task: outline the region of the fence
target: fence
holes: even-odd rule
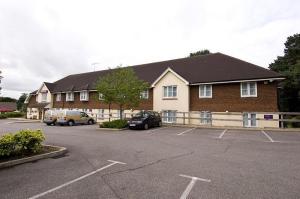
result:
[[[271,128],[287,128],[300,127],[300,113],[292,112],[233,112],[213,112],[194,111],[190,112],[175,112],[171,114],[167,114],[164,112],[160,113],[162,120],[164,124],[173,125],[186,125],[209,126],[238,127],[248,127]],[[95,114],[95,119],[99,122],[108,121],[109,119],[114,120],[120,118],[120,113],[102,114]],[[130,119],[134,113],[123,113],[123,119]]]

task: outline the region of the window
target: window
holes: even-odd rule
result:
[[[170,123],[176,123],[176,111],[169,110],[167,111],[163,111],[163,122]]]
[[[200,114],[200,123],[203,124],[211,124],[212,117],[211,112],[207,111],[202,111]]]
[[[104,119],[104,109],[98,109],[98,119]]]
[[[42,102],[46,102],[47,100],[47,93],[41,93],[42,95]]]
[[[243,116],[243,126],[246,127],[255,127],[257,126],[256,115],[257,114],[251,113],[244,113]]]
[[[66,95],[66,101],[74,101],[74,93],[72,92],[67,92]]]
[[[89,97],[89,95],[88,91],[81,91],[80,94],[80,101],[88,101]]]
[[[163,97],[166,98],[172,98],[177,97],[177,86],[173,85],[174,86],[164,86],[163,89]]]
[[[257,83],[255,82],[242,82],[241,85],[241,97],[257,97]]]
[[[149,97],[149,91],[147,90],[143,91],[140,93],[140,98],[143,99],[148,99]]]
[[[199,98],[212,98],[212,85],[200,85],[199,88]]]
[[[99,93],[99,100],[104,100],[104,95],[101,93]]]
[[[61,101],[61,93],[58,93],[56,96],[56,101]]]

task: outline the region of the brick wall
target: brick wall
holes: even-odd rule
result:
[[[273,83],[264,84],[264,82],[257,82],[257,97],[251,97],[241,98],[240,91],[240,83],[224,84],[216,84],[212,85],[212,98],[199,98],[199,86],[190,86],[190,111],[204,111],[223,112],[227,111],[232,112],[241,112],[245,111],[250,112],[274,112],[278,111],[277,104],[277,83],[273,82]]]
[[[62,93],[61,100],[62,101],[56,101],[56,94],[54,94],[53,103],[53,108],[75,108],[84,109],[82,108],[91,109],[108,109],[108,104],[106,104],[102,101],[97,98],[99,97],[97,92],[90,92],[89,95],[89,101],[80,101],[80,93],[75,91],[74,96],[74,101],[70,102],[66,102],[66,95]],[[153,108],[153,89],[149,89],[149,97],[148,99],[144,99],[136,109],[137,110],[152,110]],[[112,104],[111,109],[119,109],[118,105]]]

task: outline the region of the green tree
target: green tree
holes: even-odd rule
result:
[[[149,88],[149,84],[139,79],[132,68],[128,67],[124,68],[118,67],[115,69],[110,70],[108,74],[102,77],[100,77],[96,85],[98,93],[103,95],[103,102],[109,104],[109,114],[110,112],[111,104],[116,104],[119,106],[120,114],[122,120],[122,113],[124,108],[133,109],[138,106],[142,99],[140,97],[140,93],[145,90]]]
[[[300,34],[294,34],[293,36],[289,36],[286,41],[284,45],[285,45],[284,54],[283,56],[278,56],[276,60],[268,66],[270,69],[285,75],[286,79],[280,83],[279,96],[279,107],[280,111],[300,112]]]
[[[207,49],[203,49],[205,50],[201,50],[196,52],[190,53],[189,57],[191,57],[203,55],[211,54],[209,50]]]
[[[26,93],[22,93],[22,94],[19,98],[16,103],[17,103],[17,110],[22,111],[20,112],[25,112],[26,108],[24,104],[25,101],[27,97],[27,94]]]
[[[9,97],[0,97],[0,102],[16,102],[17,100],[13,98]]]

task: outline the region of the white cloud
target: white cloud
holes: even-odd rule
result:
[[[31,0],[27,1],[9,0],[1,0],[0,5],[0,70],[3,70],[3,95],[10,95],[16,97],[18,92],[36,90],[43,81],[51,82],[72,73],[84,72],[93,70],[92,63],[98,62],[96,69],[100,70],[109,67],[113,67],[120,64],[131,65],[176,58],[187,56],[190,52],[206,48],[214,52],[222,52],[253,63],[265,67],[283,52],[283,44],[288,36],[299,32],[300,22],[300,2],[295,0],[283,1],[254,1],[230,0],[226,1],[208,0],[154,0],[150,1],[132,0],[123,1],[119,0],[104,1],[94,0],[80,0],[76,1],[66,0]]]

